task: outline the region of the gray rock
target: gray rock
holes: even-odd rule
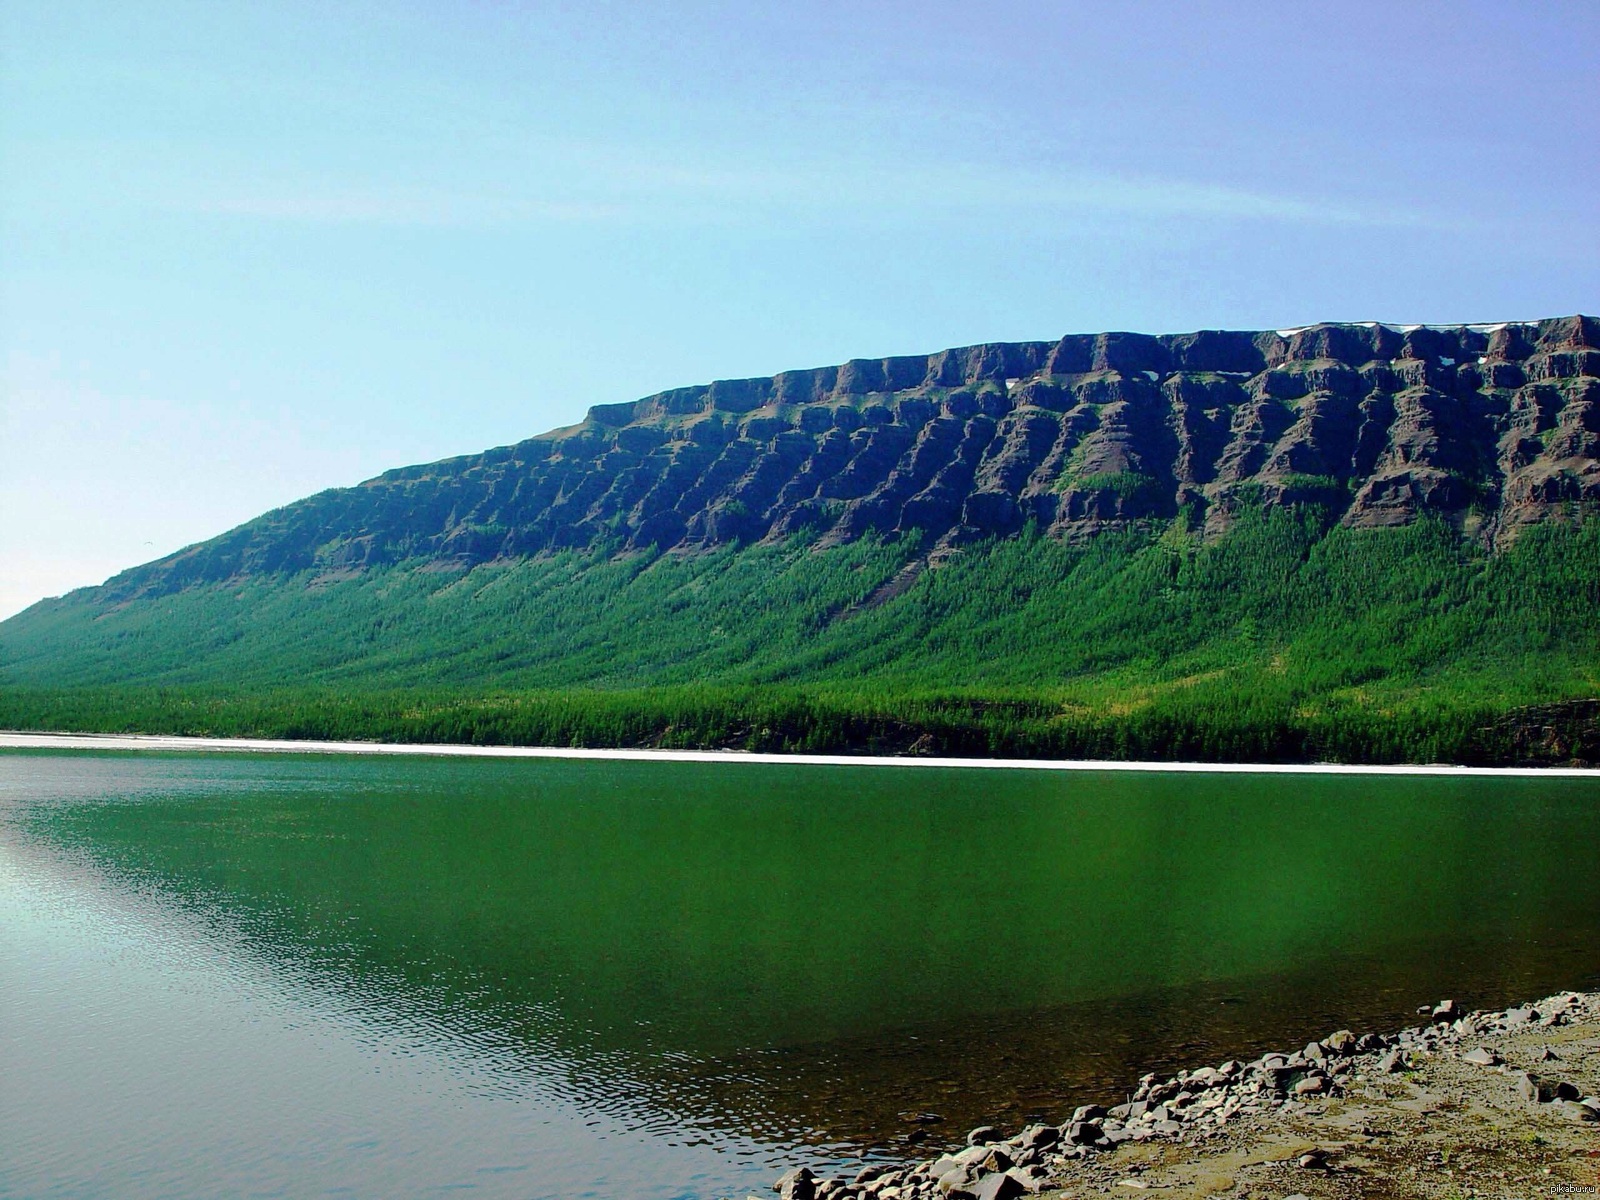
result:
[[[1467,1052],[1461,1056],[1463,1061],[1474,1065],[1487,1066],[1497,1066],[1504,1061],[1499,1054],[1487,1047],[1481,1047]]]
[[[1562,1115],[1572,1120],[1585,1123],[1591,1123],[1600,1122],[1600,1109],[1570,1099],[1562,1099],[1557,1101],[1554,1107]]]
[[[1506,1010],[1504,1020],[1507,1025],[1514,1027],[1528,1023],[1539,1018],[1540,1014],[1537,1009],[1530,1006],[1526,1006]]]
[[[981,1171],[990,1172],[1004,1172],[1016,1165],[1015,1160],[1002,1149],[998,1147],[992,1147],[986,1155],[979,1159],[976,1165]]]
[[[1293,1090],[1295,1094],[1301,1096],[1322,1094],[1328,1087],[1327,1081],[1323,1076],[1311,1075],[1302,1079],[1295,1084]]]
[[[1093,1145],[1102,1139],[1104,1132],[1102,1124],[1097,1121],[1074,1121],[1067,1129],[1067,1140],[1075,1145]]]
[[[1155,1133],[1167,1136],[1175,1136],[1182,1133],[1184,1128],[1182,1124],[1174,1120],[1159,1120],[1153,1126]]]
[[[1410,1069],[1410,1065],[1406,1055],[1402,1050],[1395,1049],[1387,1052],[1378,1059],[1377,1068],[1381,1073],[1392,1074],[1399,1073]]]
[[[1431,1016],[1434,1023],[1441,1023],[1453,1021],[1462,1015],[1456,1001],[1452,999],[1447,999],[1442,1001],[1432,1009]]]
[[[779,1193],[781,1200],[815,1200],[816,1192],[815,1182],[816,1177],[810,1169],[803,1166],[784,1173],[774,1185],[774,1190]]]
[[[1320,1042],[1309,1042],[1301,1053],[1301,1057],[1310,1062],[1322,1062],[1326,1056],[1324,1049]]]
[[[889,1173],[894,1168],[883,1164],[871,1164],[861,1168],[853,1178],[852,1183],[858,1186],[871,1182]],[[941,1172],[937,1170],[939,1163],[946,1160],[942,1159],[935,1162],[932,1173],[936,1178]],[[954,1165],[954,1161],[950,1159],[950,1166]]]
[[[1357,1038],[1349,1029],[1343,1029],[1335,1032],[1323,1039],[1321,1044],[1324,1050],[1330,1054],[1343,1056],[1354,1053],[1357,1043]]]
[[[1555,1089],[1550,1083],[1527,1072],[1519,1072],[1514,1078],[1514,1086],[1518,1094],[1528,1103],[1546,1103],[1555,1098]]]
[[[1061,1137],[1060,1130],[1054,1126],[1038,1124],[1027,1127],[1021,1135],[1022,1145],[1032,1149],[1045,1149],[1057,1143]]]
[[[1046,1176],[1039,1168],[1024,1169],[1017,1168],[1006,1173],[1019,1183],[1028,1194],[1036,1194],[1044,1189]]]
[[[968,1146],[992,1143],[1000,1139],[1003,1131],[998,1127],[991,1125],[984,1125],[971,1130],[966,1136],[966,1142]]]
[[[1027,1189],[1015,1176],[1005,1171],[1000,1171],[984,1176],[972,1190],[973,1200],[1013,1200],[1027,1193]]]
[[[1107,1109],[1095,1103],[1078,1107],[1073,1113],[1072,1122],[1078,1122],[1099,1119],[1108,1115]]]
[[[937,1177],[936,1186],[939,1191],[948,1195],[969,1194],[972,1177],[966,1169],[960,1167],[956,1167],[948,1171],[940,1173]]]
[[[1281,1092],[1286,1090],[1299,1072],[1298,1068],[1287,1066],[1266,1069],[1261,1076],[1263,1082],[1272,1090]]]

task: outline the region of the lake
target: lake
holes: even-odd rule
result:
[[[1480,1007],[1600,983],[1600,782],[1593,779],[1073,772],[654,762],[10,751],[0,763],[0,1195],[35,1197],[281,1196],[708,1197],[766,1194],[778,1169],[928,1153],[988,1120],[1011,1126],[1125,1093],[1142,1073],[1299,1045],[1336,1028],[1377,1029],[1413,1022],[1416,1005],[1450,996]]]

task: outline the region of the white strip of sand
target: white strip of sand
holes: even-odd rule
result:
[[[1582,778],[1600,780],[1600,770],[1572,768],[1488,768],[1441,764],[1413,765],[1277,764],[1005,759],[910,756],[835,755],[678,750],[495,746],[190,737],[166,735],[115,735],[0,731],[0,749],[66,750],[401,755],[541,759],[586,759],[635,761],[836,766],[884,766],[924,768],[1201,773],[1244,773]]]

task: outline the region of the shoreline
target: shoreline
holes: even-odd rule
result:
[[[1099,760],[1002,759],[900,755],[839,755],[770,753],[729,750],[685,750],[494,746],[441,743],[396,743],[244,738],[214,738],[173,735],[14,731],[0,730],[0,750],[28,749],[423,756],[522,759],[582,759],[626,761],[786,765],[1172,773],[1425,776],[1512,778],[1576,778],[1600,780],[1600,768],[1548,767],[1478,767],[1443,764],[1420,765],[1227,763]]]
[[[1390,1034],[1333,1033],[1300,1049],[1185,1070],[1166,1080],[1147,1074],[1125,1101],[1081,1106],[1059,1125],[1031,1124],[1007,1139],[996,1126],[981,1126],[966,1135],[966,1145],[929,1159],[864,1167],[851,1178],[821,1178],[805,1166],[788,1171],[772,1186],[783,1200],[1016,1200],[1021,1197],[1127,1196],[1130,1191],[1158,1190],[1195,1198],[1225,1193],[1254,1200],[1353,1200],[1358,1197],[1425,1197],[1431,1199],[1600,1195],[1600,993],[1567,992],[1501,1010],[1463,1011],[1452,999],[1419,1008],[1419,1024]]]

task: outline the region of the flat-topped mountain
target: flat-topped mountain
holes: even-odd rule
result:
[[[1313,500],[1353,528],[1392,526],[1432,513],[1486,546],[1505,547],[1528,525],[1600,512],[1600,320],[1579,316],[1533,322],[1441,327],[1330,323],[1280,331],[1072,335],[1055,342],[1000,343],[680,388],[626,403],[595,406],[581,423],[476,455],[390,471],[366,483],[313,496],[110,581],[110,595],[168,593],[202,581],[311,570],[332,574],[429,557],[468,565],[570,547],[692,549],[808,536],[825,545],[917,529],[935,548],[1035,527],[1065,541],[1180,517],[1212,538],[1226,530],[1243,504],[1275,506]]]
[[[1577,317],[1487,326],[1326,325],[1258,333],[1108,334],[976,347],[685,388],[591,410],[581,423],[486,453],[397,470],[283,507],[209,541],[0,621],[0,726],[400,740],[929,752],[1067,757],[1594,763],[1600,750],[1600,321]]]

